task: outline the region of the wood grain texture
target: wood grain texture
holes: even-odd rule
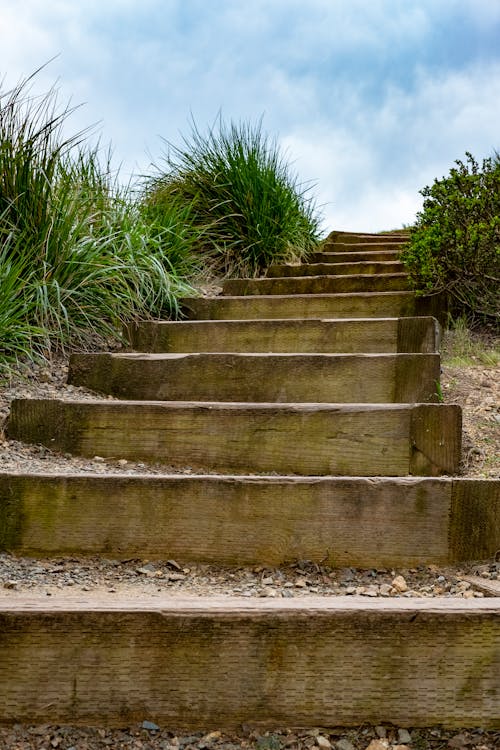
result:
[[[128,326],[126,334],[132,348],[139,352],[241,352],[306,353],[432,353],[438,351],[439,331],[435,319],[431,317],[412,317],[408,318],[390,318],[274,320],[190,321],[145,322]]]
[[[125,399],[177,401],[181,400],[206,401],[336,403],[391,403],[431,402],[437,400],[437,384],[440,378],[439,354],[269,354],[201,353],[169,354],[78,353],[71,356],[69,371],[69,383]]]
[[[269,266],[266,272],[266,276],[272,278],[290,276],[296,277],[301,276],[338,275],[394,274],[404,272],[404,268],[403,264],[397,261],[380,261],[378,262],[365,260],[356,262],[325,262],[293,264],[276,264]]]
[[[470,478],[454,484],[452,496],[450,540],[451,556],[454,561],[487,559],[496,555],[500,549],[500,481],[496,479],[476,481]]]
[[[95,602],[88,595],[74,602],[29,600],[0,608],[0,640],[3,654],[0,676],[0,713],[4,721],[112,725],[130,725],[146,718],[175,729],[232,728],[257,719],[266,726],[348,726],[366,723],[389,723],[397,726],[500,727],[500,620],[497,607],[488,603],[440,601],[424,608],[419,602],[392,603],[312,600],[305,604],[247,602],[241,599],[188,601],[157,600]]]
[[[303,319],[323,317],[349,318],[356,317],[388,317],[411,316],[423,314],[435,314],[434,311],[423,311],[422,306],[425,301],[429,300],[434,303],[435,298],[421,298],[417,300],[412,292],[353,293],[347,294],[230,296],[206,298],[184,298],[181,302],[181,312],[188,319],[208,320],[255,319]]]
[[[319,252],[311,253],[308,257],[308,261],[312,263],[332,263],[368,261],[376,262],[387,261],[396,261],[399,256],[399,249],[394,249],[374,250],[370,248],[369,250],[357,250],[333,252]]]
[[[346,245],[351,249],[357,249],[352,246],[382,245],[391,247],[403,245],[407,243],[409,238],[408,234],[384,234],[356,233],[333,231],[328,235],[323,244],[329,245],[337,243],[342,245]]]
[[[354,292],[370,292],[403,291],[408,289],[408,279],[406,273],[392,273],[394,274],[373,275],[367,274],[336,276],[332,275],[318,276],[242,279],[228,279],[223,282],[223,295],[233,296],[246,295],[266,295],[275,294],[279,295],[300,294],[320,294]]]
[[[387,476],[424,475],[457,472],[459,462],[451,463],[458,453],[460,409],[452,405],[274,404],[107,401],[71,401],[20,399],[13,401],[8,431],[11,438],[47,445],[52,448],[81,455],[121,458],[215,471],[244,473],[263,472],[292,473],[307,475]]]
[[[0,474],[0,528],[4,529],[0,547],[26,555],[103,554],[119,557],[140,557],[205,562],[228,565],[261,564],[277,565],[298,560],[308,560],[334,566],[407,566],[432,563],[443,564],[449,561],[448,541],[452,483],[445,479],[334,478],[201,476],[37,476]]]
[[[410,460],[410,473],[416,475],[422,474],[435,476],[443,473],[454,474],[459,472],[461,453],[462,429],[462,412],[460,406],[452,404],[447,405],[439,404],[418,404],[412,409],[410,433],[411,437],[412,454]]]

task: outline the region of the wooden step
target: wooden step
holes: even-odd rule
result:
[[[408,288],[408,279],[406,273],[396,273],[383,275],[357,274],[340,276],[328,275],[301,277],[262,278],[248,279],[229,279],[223,282],[223,294],[229,296],[252,295],[329,294],[347,292],[374,292],[403,291]]]
[[[332,231],[323,242],[329,244],[333,242],[337,242],[350,245],[355,244],[374,244],[399,245],[407,243],[410,239],[408,233],[381,234],[361,233],[340,232]]]
[[[124,399],[174,401],[272,402],[387,403],[437,402],[440,374],[440,354],[318,354],[164,353],[157,354],[137,353],[79,353],[70,356],[69,383]]]
[[[400,317],[420,315],[433,315],[442,323],[445,311],[443,296],[421,297],[417,298],[413,292],[395,292],[306,295],[268,295],[184,298],[181,302],[182,313],[190,320],[302,319],[324,317],[346,318],[389,317]]]
[[[103,555],[114,558],[173,559],[188,562],[204,562],[222,565],[279,565],[301,560],[337,567],[387,568],[434,564],[444,565],[493,557],[500,546],[500,483],[495,480],[470,479],[392,478],[202,475],[155,475],[143,476],[87,474],[71,475],[29,475],[0,473],[0,549],[27,556],[80,555]]]
[[[19,399],[12,402],[8,431],[10,438],[45,445],[53,449],[80,455],[129,459],[218,472],[255,473],[263,472],[292,473],[306,475],[389,476],[454,474],[459,468],[461,440],[461,409],[455,405],[433,404],[268,404],[204,402],[64,401],[53,399]]]
[[[323,252],[338,252],[348,254],[355,253],[357,254],[362,253],[366,256],[369,252],[376,251],[394,251],[400,253],[405,244],[402,242],[361,242],[357,243],[330,240],[323,243],[318,246],[318,251]]]
[[[147,719],[177,729],[228,729],[258,720],[261,726],[350,726],[366,723],[398,725],[499,728],[500,617],[497,599],[368,599],[364,597],[316,597],[270,600],[229,597],[180,598],[162,595],[137,597],[112,594],[15,596],[3,594],[0,598],[0,629],[2,640],[2,668],[0,672],[0,713],[4,722],[129,726]]]
[[[399,249],[375,250],[371,249],[372,246],[368,246],[370,249],[362,251],[352,250],[349,252],[344,251],[334,252],[324,252],[322,251],[313,253],[308,257],[312,263],[324,263],[361,262],[365,261],[370,262],[396,261],[399,256]]]
[[[364,261],[361,262],[333,263],[335,262],[321,263],[279,264],[272,265],[267,269],[266,276],[269,278],[291,276],[352,275],[361,275],[372,274],[376,275],[402,273],[404,272],[404,265],[398,261],[390,261],[376,262]]]
[[[360,352],[373,353],[381,352],[394,353],[412,352],[431,353],[439,350],[439,328],[435,319],[431,317],[407,317],[409,318],[313,319],[202,321],[177,321],[145,322],[129,326],[126,333],[131,345],[138,352],[251,352],[356,353]]]

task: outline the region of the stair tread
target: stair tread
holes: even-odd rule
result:
[[[187,400],[176,400],[166,401],[155,399],[140,400],[135,399],[86,398],[15,398],[12,403],[19,404],[40,403],[63,404],[69,406],[101,406],[109,410],[129,407],[144,406],[152,406],[166,410],[170,409],[187,408],[213,409],[218,408],[226,410],[253,410],[268,411],[274,409],[282,411],[290,410],[294,412],[337,411],[349,412],[368,411],[398,411],[415,408],[420,406],[437,408],[444,407],[449,408],[456,405],[450,404],[431,404],[424,402],[376,403],[354,402],[271,402],[245,401]]]
[[[276,613],[304,616],[352,612],[398,613],[404,614],[424,612],[428,614],[437,613],[441,615],[460,615],[474,612],[498,615],[500,607],[496,597],[464,599],[460,597],[435,597],[423,599],[418,597],[368,598],[364,596],[350,595],[324,596],[308,594],[307,599],[299,597],[287,599],[257,598],[218,594],[210,595],[162,594],[154,595],[135,592],[113,595],[99,591],[78,593],[61,591],[53,594],[49,600],[45,592],[34,594],[0,592],[0,612],[24,614],[50,613],[55,615],[70,612],[140,612],[156,612],[163,615],[168,614],[191,615],[206,614],[213,617],[232,615],[272,615]]]

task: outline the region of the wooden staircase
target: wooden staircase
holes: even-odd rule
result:
[[[461,416],[459,407],[439,403],[439,301],[418,299],[410,292],[397,255],[403,236],[333,233],[307,264],[271,267],[265,279],[227,280],[221,297],[185,300],[186,320],[141,324],[130,331],[132,352],[74,355],[69,380],[114,398],[77,401],[20,399],[12,404],[9,436],[79,455],[161,462],[175,471],[188,467],[196,473],[151,475],[0,475],[0,546],[24,555],[81,554],[207,562],[229,565],[259,564],[276,565],[300,559],[337,566],[376,567],[455,563],[492,556],[500,547],[500,496],[498,481],[459,479]],[[390,722],[400,726],[500,727],[500,610],[497,599],[321,597],[269,600],[217,596],[105,598],[89,592],[56,597],[0,595],[0,721],[126,724],[146,718],[181,729],[232,727],[247,722],[271,726],[332,726]]]

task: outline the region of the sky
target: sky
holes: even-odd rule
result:
[[[122,179],[151,171],[151,163],[160,164],[166,141],[179,146],[190,133],[192,120],[203,133],[215,122],[219,112],[225,121],[257,123],[262,116],[263,130],[276,138],[299,181],[310,188],[323,218],[323,230],[382,231],[413,223],[423,200],[418,191],[447,174],[455,161],[470,151],[479,160],[500,150],[500,0],[98,0],[0,0],[0,76],[3,92],[45,64],[33,83],[33,92],[42,94],[56,84],[61,104],[79,105],[65,126],[75,131],[93,124],[102,144],[111,144]]]

